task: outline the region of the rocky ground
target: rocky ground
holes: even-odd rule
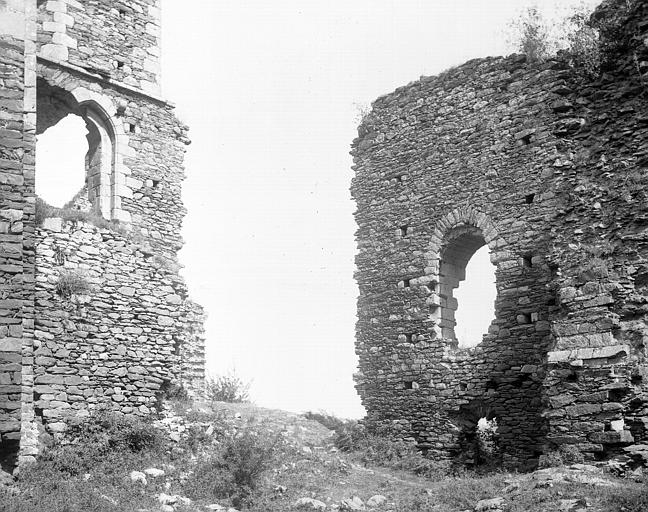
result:
[[[357,452],[343,453],[334,446],[334,433],[323,426],[300,415],[260,408],[249,404],[218,404],[212,410],[205,407],[192,408],[182,405],[167,408],[152,425],[164,431],[165,445],[163,451],[106,453],[102,459],[86,464],[74,445],[57,452],[34,469],[25,471],[17,483],[4,475],[5,490],[0,492],[0,509],[7,512],[78,511],[196,512],[250,510],[256,512],[321,510],[396,512],[424,511],[455,512],[534,512],[538,511],[591,512],[636,512],[648,510],[648,494],[641,468],[630,471],[623,463],[580,464],[544,469],[528,474],[496,472],[481,476],[467,472],[453,476],[441,473],[426,478],[412,472],[368,464],[366,454]],[[221,481],[242,481],[253,474],[244,493],[237,487],[226,487]],[[258,455],[270,445],[279,447],[263,458]]]

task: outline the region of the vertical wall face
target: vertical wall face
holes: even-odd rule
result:
[[[553,165],[557,144],[550,131],[555,88],[560,80],[560,70],[527,67],[519,58],[475,61],[439,77],[425,79],[376,101],[354,144],[356,176],[351,190],[357,203],[359,253],[357,259],[360,290],[357,352],[361,360],[357,386],[372,422],[388,426],[438,456],[463,455],[472,461],[471,445],[479,418],[497,418],[506,465],[533,465],[542,449],[545,422],[542,417],[541,366],[552,340],[549,321],[552,307],[551,272],[546,260],[550,227],[546,222],[555,205],[542,173]],[[493,321],[481,344],[473,350],[457,349],[454,313],[457,307],[454,291],[464,277],[465,266],[476,250],[487,243],[496,272],[498,293]]]
[[[568,443],[589,457],[606,457],[646,438],[646,298],[645,181],[648,177],[644,146],[647,132],[640,113],[646,111],[642,77],[631,63],[645,61],[644,3],[608,2],[598,15],[616,40],[606,61],[608,74],[593,82],[558,61],[533,65],[518,57],[473,61],[440,76],[424,79],[376,100],[354,143],[355,176],[351,190],[357,203],[359,300],[356,349],[361,363],[356,385],[368,413],[368,424],[390,428],[395,436],[412,439],[433,455],[475,463],[475,428],[479,418],[498,419],[503,464],[524,469],[536,466],[541,455]],[[489,247],[497,281],[495,317],[481,344],[472,350],[456,349],[453,293],[473,252],[485,242]],[[628,44],[619,43],[619,33],[628,34]]]
[[[151,411],[169,385],[180,384],[191,394],[200,394],[204,377],[203,309],[189,300],[185,283],[178,273],[177,252],[182,246],[180,229],[185,210],[180,197],[187,129],[174,116],[172,106],[157,97],[159,78],[159,0],[143,0],[134,2],[51,0],[39,2],[38,131],[39,135],[71,113],[84,118],[87,128],[86,185],[71,202],[71,209],[87,210],[104,221],[89,222],[49,219],[37,228],[36,311],[34,391],[36,413],[49,432],[64,432],[66,416],[97,407],[107,407],[129,414],[145,414]],[[85,284],[78,289],[66,287],[80,279]]]
[[[32,414],[31,384],[32,380],[31,372],[22,370],[31,360],[31,335],[33,331],[33,235],[35,95],[35,57],[33,36],[35,32],[35,2],[4,0],[0,4],[0,114],[0,467],[10,469],[16,462],[21,435],[21,421]]]
[[[115,80],[154,95],[160,95],[160,0],[109,1],[103,0],[39,0],[39,55],[50,60],[73,65]]]
[[[66,416],[102,405],[127,414],[146,414],[170,385],[178,383],[193,395],[200,394],[204,377],[203,309],[189,300],[184,280],[178,275],[177,252],[181,246],[180,227],[185,212],[180,196],[187,128],[174,117],[172,106],[159,98],[159,0],[129,2],[58,0],[0,0],[0,291],[0,466],[11,470],[19,456],[25,462],[37,453],[39,423],[52,432],[62,432]],[[35,209],[35,137],[71,113],[82,117],[88,126],[86,184],[63,215]]]

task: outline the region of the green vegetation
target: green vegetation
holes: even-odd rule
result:
[[[207,399],[212,402],[216,402],[239,403],[248,401],[249,397],[249,391],[251,383],[245,383],[236,374],[233,369],[227,374],[207,378],[205,384],[205,395]]]
[[[601,57],[598,31],[589,24],[591,10],[582,5],[575,8],[566,16],[557,23],[547,20],[542,14],[537,7],[529,7],[516,19],[509,23],[509,42],[514,50],[527,56],[530,61],[543,61],[562,53],[575,69],[590,77],[598,75],[601,64]]]
[[[168,403],[157,416],[138,418],[100,412],[71,422],[66,439],[51,440],[38,462],[20,470],[19,491],[0,490],[0,508],[5,512],[89,512],[162,511],[161,497],[173,498],[176,512],[203,512],[212,504],[257,512],[283,512],[297,509],[294,502],[305,497],[324,502],[328,508],[356,495],[366,502],[374,495],[383,495],[387,501],[373,510],[398,512],[458,511],[473,510],[478,500],[502,497],[504,512],[540,512],[563,509],[566,500],[588,505],[587,510],[613,512],[637,512],[647,510],[648,487],[643,477],[620,479],[591,468],[564,479],[556,477],[575,469],[550,468],[551,484],[539,485],[544,481],[532,475],[498,472],[480,475],[466,471],[451,471],[449,465],[424,458],[411,445],[369,432],[360,424],[323,413],[307,413],[307,417],[259,408],[249,404],[218,403],[209,408],[184,401]],[[587,479],[582,482],[572,476],[577,474]]]
[[[128,232],[117,220],[109,221],[105,219],[100,215],[94,212],[79,210],[67,205],[63,208],[59,208],[51,206],[39,197],[36,197],[35,206],[35,222],[37,226],[42,226],[45,219],[56,217],[68,222],[84,222],[95,226],[102,229],[109,229],[124,235]]]
[[[62,271],[61,270],[56,286],[57,293],[64,298],[69,298],[75,294],[86,294],[90,292],[92,288],[87,276],[82,271],[75,269],[67,269]]]

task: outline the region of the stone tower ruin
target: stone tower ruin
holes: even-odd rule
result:
[[[545,62],[528,62],[524,56],[477,59],[433,77],[425,77],[376,100],[360,127],[353,149],[355,175],[352,185],[358,228],[357,278],[359,289],[356,351],[360,362],[355,384],[368,414],[367,424],[388,430],[393,436],[411,440],[433,457],[466,459],[474,444],[478,420],[497,418],[503,465],[530,470],[546,455],[568,446],[588,459],[604,459],[648,440],[648,112],[648,2],[615,0],[602,3],[591,20],[601,29],[602,72],[593,78],[564,56]],[[472,349],[458,349],[455,331],[456,290],[473,253],[487,244],[496,273],[495,315],[480,344]]]
[[[203,309],[189,300],[186,286],[178,271],[177,253],[182,245],[180,230],[185,211],[180,195],[188,128],[175,118],[172,105],[160,97],[160,0],[0,0],[0,462],[5,470],[36,455],[38,431],[64,432],[66,417],[102,407],[128,414],[148,414],[168,388],[180,385],[191,394],[200,394],[204,373]],[[35,139],[70,113],[82,117],[88,130],[85,185],[63,210],[50,209],[35,197]]]

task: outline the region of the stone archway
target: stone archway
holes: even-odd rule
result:
[[[115,217],[116,189],[116,181],[115,149],[116,141],[115,130],[110,117],[99,103],[90,99],[79,102],[73,94],[56,86],[52,86],[44,80],[39,80],[38,97],[39,115],[37,125],[37,134],[43,134],[69,114],[78,115],[86,124],[88,150],[85,159],[85,185],[74,198],[70,196],[74,207],[80,209],[90,209],[109,221]],[[38,166],[36,179],[38,180]]]
[[[430,307],[430,320],[434,325],[434,330],[437,338],[442,338],[447,341],[449,347],[456,348],[458,343],[455,331],[455,312],[457,308],[457,302],[454,296],[454,291],[465,278],[465,267],[476,251],[487,244],[491,253],[491,260],[495,265],[505,254],[506,244],[493,223],[486,215],[475,208],[469,206],[453,210],[439,220],[433,233],[429,250],[426,254],[427,263],[425,280],[427,280],[430,293],[427,303]]]

